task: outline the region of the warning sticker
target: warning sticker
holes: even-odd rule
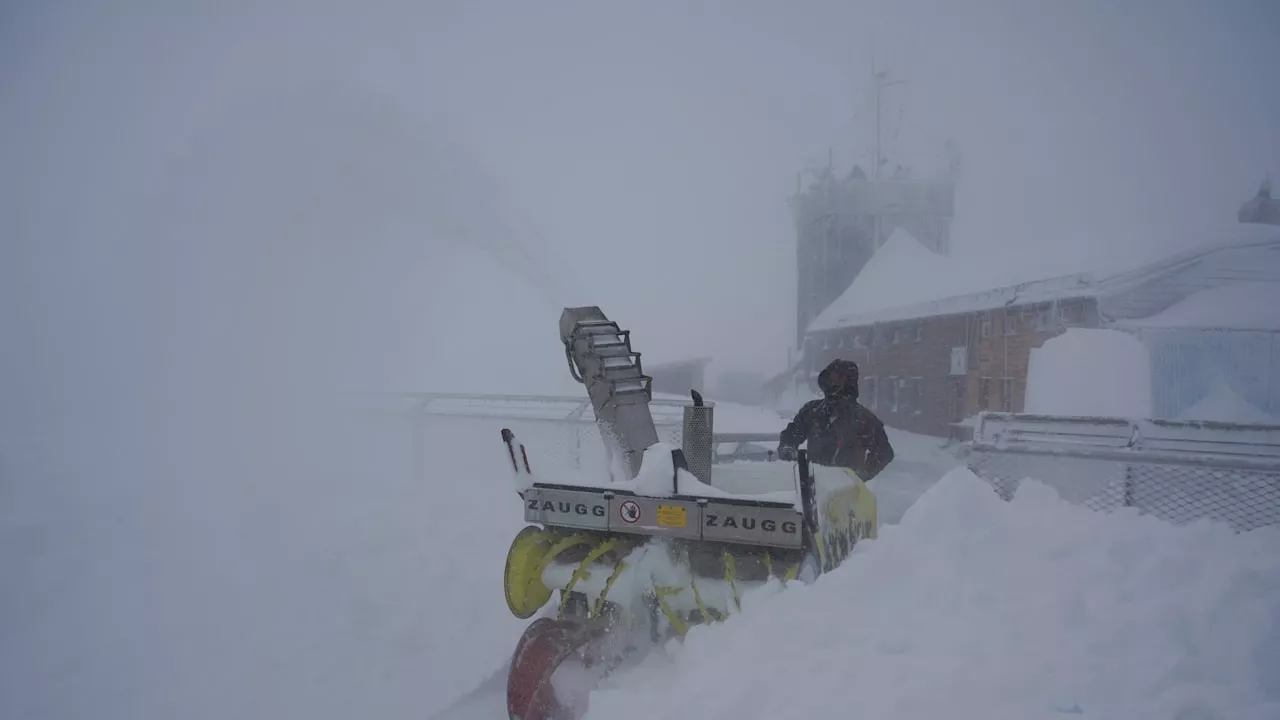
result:
[[[687,524],[687,511],[685,507],[677,505],[660,505],[657,506],[656,515],[656,521],[658,526],[668,528],[684,528]]]
[[[634,524],[638,522],[641,518],[641,511],[639,505],[633,500],[625,500],[619,507],[619,516],[625,523]]]

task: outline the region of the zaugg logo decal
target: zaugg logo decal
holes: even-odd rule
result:
[[[723,515],[707,513],[704,517],[704,528],[727,528],[749,530],[760,530],[767,533],[780,532],[791,535],[798,533],[798,525],[796,521],[784,521],[780,523],[771,519],[758,520],[757,518],[746,516]]]
[[[584,503],[573,503],[565,501],[557,501],[530,499],[527,503],[527,509],[535,511],[578,515],[583,516],[590,515],[603,518],[606,514],[605,505],[588,505]]]

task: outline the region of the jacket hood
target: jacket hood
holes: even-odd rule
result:
[[[818,387],[826,396],[847,395],[858,398],[859,370],[857,365],[853,361],[837,359],[828,364],[818,375]]]

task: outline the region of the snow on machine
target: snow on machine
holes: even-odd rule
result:
[[[859,539],[876,536],[876,498],[851,471],[810,464],[802,450],[795,463],[772,461],[737,462],[714,465],[713,409],[695,393],[685,409],[681,449],[660,443],[650,411],[651,379],[643,374],[639,353],[632,351],[629,334],[595,307],[565,308],[559,325],[571,374],[586,387],[609,459],[610,475],[591,485],[534,475],[524,448],[509,428],[501,432],[529,524],[515,536],[506,558],[504,586],[508,607],[518,619],[540,616],[528,627],[514,649],[507,681],[507,703],[510,720],[567,720],[583,716],[589,691],[612,670],[641,659],[650,647],[684,636],[693,625],[719,622],[740,609],[743,592],[770,582],[811,582],[843,561]]]

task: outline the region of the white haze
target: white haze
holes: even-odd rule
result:
[[[645,356],[668,359],[711,353],[728,365],[764,372],[780,370],[793,332],[794,236],[784,201],[798,170],[831,147],[843,168],[868,147],[867,75],[871,58],[911,81],[886,109],[890,150],[923,156],[954,135],[966,155],[954,235],[956,253],[981,254],[1012,269],[1096,264],[1166,252],[1201,239],[1186,230],[1229,222],[1265,172],[1280,170],[1279,12],[1259,2],[1035,3],[498,3],[15,4],[0,11],[0,432],[0,717],[235,717],[363,715],[374,692],[344,692],[342,672],[309,674],[308,651],[331,658],[377,643],[362,635],[346,647],[327,621],[339,602],[310,580],[314,565],[370,541],[356,531],[404,502],[406,462],[352,429],[346,409],[381,391],[570,392],[554,326],[564,304],[598,304],[632,330]],[[478,482],[457,450],[448,479]],[[414,715],[408,701],[389,714]]]

